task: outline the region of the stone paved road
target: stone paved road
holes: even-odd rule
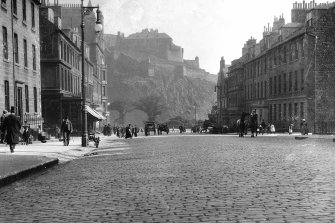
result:
[[[116,148],[101,150],[97,156],[88,157],[55,167],[42,173],[0,189],[0,222],[335,222],[335,144],[325,140],[296,140],[292,137],[264,137],[239,139],[235,136],[169,136],[167,137],[151,137],[128,140],[128,147],[120,151]]]

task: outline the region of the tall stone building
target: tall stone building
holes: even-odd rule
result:
[[[269,123],[274,123],[278,130],[282,131],[286,130],[288,125],[293,123],[296,130],[300,129],[301,120],[306,118],[310,131],[317,133],[329,133],[335,131],[335,90],[334,86],[335,80],[335,9],[334,4],[318,4],[313,1],[309,3],[294,3],[291,12],[291,23],[286,24],[283,16],[275,17],[272,27],[264,27],[263,38],[258,43],[255,38],[250,38],[245,44],[242,50],[242,56],[233,62],[225,79],[228,84],[227,96],[228,102],[228,114],[223,115],[231,126],[235,124],[242,111],[249,112],[256,110],[259,116],[259,122],[263,119]]]
[[[41,99],[40,62],[39,19],[39,11],[40,1],[36,0],[27,0],[23,1],[13,0],[1,0],[0,11],[0,91],[0,107],[1,111],[5,109],[9,110],[11,106],[15,106],[17,115],[20,116],[22,123],[29,125],[32,129],[36,129],[43,124],[43,119],[41,115]]]
[[[41,10],[41,38],[43,42],[41,63],[43,72],[42,79],[42,91],[43,109],[47,122],[52,126],[59,124],[64,116],[68,114],[73,123],[79,135],[81,128],[81,79],[82,72],[81,63],[82,59],[81,44],[81,6],[78,4],[58,4],[58,2],[51,4],[43,0]],[[86,102],[88,114],[88,130],[94,130],[101,127],[105,123],[107,111],[107,87],[106,67],[104,63],[104,51],[103,34],[95,33],[94,26],[96,22],[96,18],[94,12],[85,16],[85,47],[85,51]],[[51,113],[56,107],[57,113]]]

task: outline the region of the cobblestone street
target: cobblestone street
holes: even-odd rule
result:
[[[206,222],[335,222],[335,151],[333,141],[316,139],[298,140],[288,136],[261,136],[257,138],[231,136],[187,135],[150,137],[127,140],[125,148],[105,148],[97,150],[97,155],[75,160],[52,168],[7,186],[0,188],[0,222]]]

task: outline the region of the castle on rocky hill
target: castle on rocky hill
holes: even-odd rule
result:
[[[126,37],[119,31],[117,35],[107,34],[104,36],[107,53],[110,57],[109,59],[116,70],[121,73],[133,74],[150,76],[171,75],[178,77],[187,76],[193,78],[198,78],[213,82],[216,82],[217,76],[211,74],[200,68],[199,63],[199,57],[197,57],[193,60],[184,60],[183,53],[183,48],[174,44],[172,38],[165,33],[159,33],[158,30],[150,29],[152,30],[145,29],[140,32],[132,34]]]

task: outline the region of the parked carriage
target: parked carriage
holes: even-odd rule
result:
[[[162,135],[162,132],[166,132],[166,134],[169,134],[169,128],[167,124],[159,124],[158,123],[157,128],[158,135]]]
[[[153,131],[155,136],[156,134],[156,126],[155,122],[146,122],[145,125],[144,129],[145,133],[145,137],[146,136],[150,135],[150,131]]]

